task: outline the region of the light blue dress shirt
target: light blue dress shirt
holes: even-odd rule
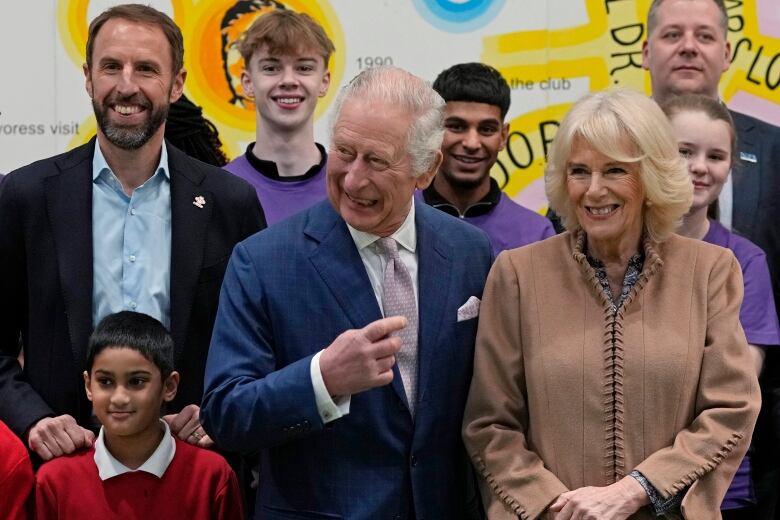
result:
[[[163,142],[160,161],[154,175],[128,196],[107,163],[96,141],[93,162],[93,191],[92,214],[93,242],[93,326],[108,314],[124,310],[130,310],[145,313],[159,320],[166,328],[170,328],[171,203],[167,150]]]

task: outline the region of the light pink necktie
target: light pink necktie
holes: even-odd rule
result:
[[[385,317],[396,316],[405,316],[408,322],[405,328],[395,333],[402,340],[402,347],[396,356],[396,360],[402,380],[410,410],[414,417],[417,394],[417,351],[418,315],[414,287],[411,277],[406,267],[400,258],[396,241],[390,237],[379,238],[380,245],[384,250],[387,260],[383,282],[383,308]]]

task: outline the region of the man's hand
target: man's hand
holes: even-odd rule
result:
[[[322,353],[319,359],[323,380],[330,396],[341,396],[352,395],[372,388],[389,384],[393,378],[392,368],[395,363],[395,355],[401,348],[401,338],[388,336],[393,332],[403,329],[407,324],[406,317],[394,316],[375,321],[358,330],[347,330],[337,337]]]
[[[68,414],[54,417],[47,417],[39,420],[28,430],[27,442],[29,449],[39,455],[43,460],[47,461],[59,456],[72,453],[81,448],[92,447],[95,437],[92,432],[78,425],[74,418]]]
[[[624,520],[633,514],[641,507],[649,502],[649,498],[640,484],[630,475],[613,484],[605,487],[584,487],[561,494],[549,507],[549,511],[555,513],[552,517],[557,520]]]
[[[177,414],[169,414],[162,417],[168,423],[172,433],[182,440],[194,445],[204,448],[209,448],[214,446],[214,442],[203,429],[199,420],[199,407],[193,403],[184,408]]]

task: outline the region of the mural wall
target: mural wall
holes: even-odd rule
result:
[[[332,82],[329,94],[321,101],[316,114],[315,133],[320,142],[327,142],[327,112],[339,86],[366,67],[393,63],[431,81],[443,69],[457,62],[482,61],[500,69],[512,88],[509,144],[492,172],[510,196],[522,204],[542,212],[547,208],[541,180],[544,157],[560,120],[572,103],[587,92],[619,85],[649,91],[649,77],[641,67],[641,48],[645,35],[644,19],[651,0],[550,0],[535,2],[512,0],[171,0],[150,2],[173,17],[183,31],[185,41],[186,93],[218,127],[229,158],[240,154],[254,138],[254,105],[244,95],[238,82],[243,63],[233,43],[255,18],[275,9],[291,9],[309,14],[323,26],[338,48],[331,62]],[[82,68],[88,21],[116,1],[84,0],[34,1],[8,4],[0,21],[0,45],[4,80],[0,88],[0,174],[79,145],[95,135],[95,123],[84,87]],[[727,0],[733,63],[721,82],[721,95],[730,107],[780,125],[780,11],[775,0]]]

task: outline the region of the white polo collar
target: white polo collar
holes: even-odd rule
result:
[[[138,468],[134,470],[121,463],[110,453],[105,444],[103,426],[101,428],[95,444],[94,460],[98,469],[99,475],[102,481],[130,472],[143,471],[161,478],[167,469],[175,455],[176,445],[168,425],[165,421],[159,420],[164,427],[164,435],[158,446],[149,458]]]

